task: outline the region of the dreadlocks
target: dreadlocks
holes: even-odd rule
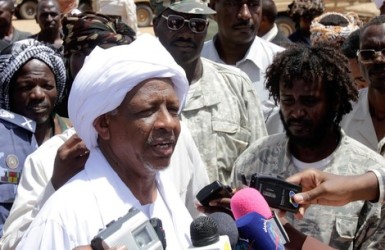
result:
[[[283,83],[285,86],[292,87],[294,80],[301,79],[308,82],[316,82],[320,80],[324,84],[327,97],[334,106],[336,111],[334,123],[338,127],[343,115],[351,111],[352,107],[350,101],[356,101],[358,97],[358,92],[353,84],[349,75],[349,70],[346,57],[339,52],[331,48],[325,47],[307,47],[303,45],[295,44],[290,47],[276,56],[272,64],[267,68],[266,79],[266,88],[270,91],[270,96],[274,98],[275,102],[278,103],[280,99],[279,97],[280,83]]]

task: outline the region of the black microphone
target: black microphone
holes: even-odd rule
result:
[[[227,250],[231,249],[229,238],[227,235],[220,236],[218,232],[218,228],[216,223],[213,218],[204,216],[202,216],[195,219],[190,225],[190,233],[192,244],[188,249],[211,250]]]
[[[166,249],[167,244],[166,241],[166,237],[165,232],[163,228],[162,221],[158,218],[153,218],[149,220],[154,229],[158,237],[162,244],[163,249]]]
[[[228,214],[223,212],[215,212],[207,216],[210,217],[216,222],[218,230],[219,235],[226,235],[230,238],[229,239],[232,249],[235,249],[239,238],[239,234],[238,229],[233,218]]]

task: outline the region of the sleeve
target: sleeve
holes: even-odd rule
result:
[[[192,217],[196,218],[202,214],[198,212],[195,205],[197,201],[196,200],[196,194],[204,187],[209,184],[209,178],[207,172],[206,167],[195,144],[190,132],[186,126],[182,129],[186,130],[185,136],[187,140],[189,145],[188,150],[189,157],[191,160],[194,168],[193,175],[190,181],[189,180],[188,188],[186,196],[186,205]]]
[[[369,170],[375,174],[378,180],[379,188],[379,197],[378,202],[381,202],[379,203],[384,204],[385,202],[385,182],[385,170],[383,169],[377,168],[379,169],[375,169]]]
[[[32,224],[30,229],[25,234],[18,245],[16,249],[47,249],[64,250],[73,249],[76,245],[64,227],[58,223],[54,220],[43,220],[39,218],[35,219],[40,219]]]
[[[45,202],[55,191],[50,181],[53,172],[54,162],[57,150],[67,137],[54,137],[52,138],[40,147],[33,153],[27,157],[25,161],[21,178],[17,188],[17,195],[9,215],[3,227],[3,236],[0,241],[0,249],[14,249]]]
[[[1,239],[0,244],[2,249],[14,249],[29,226],[33,219],[32,212],[35,207],[36,203],[43,191],[48,181],[47,177],[40,167],[42,165],[39,161],[39,157],[33,157],[37,154],[33,154],[28,156],[25,162],[20,182],[17,189],[17,195],[9,215],[3,227],[3,236]]]

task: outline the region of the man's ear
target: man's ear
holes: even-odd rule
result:
[[[110,116],[107,114],[103,114],[95,119],[93,123],[93,125],[98,134],[98,137],[104,140],[108,140],[110,137],[110,124],[109,126],[110,120]]]

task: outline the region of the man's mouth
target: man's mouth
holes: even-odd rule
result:
[[[161,157],[171,157],[172,154],[174,150],[174,147],[175,143],[173,142],[160,142],[162,143],[158,143],[152,144],[152,148],[156,155],[160,156]]]

